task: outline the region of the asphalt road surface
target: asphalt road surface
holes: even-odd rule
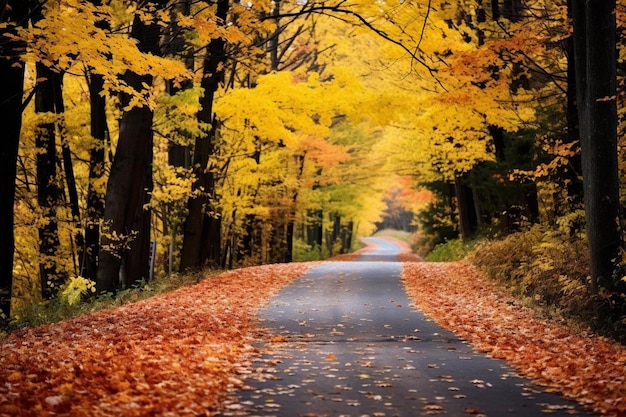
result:
[[[377,248],[363,255],[358,262],[331,262],[314,269],[278,294],[260,314],[261,324],[274,336],[271,343],[260,344],[267,351],[255,365],[256,369],[247,381],[249,388],[236,393],[220,416],[266,416],[289,417],[342,416],[373,417],[445,415],[450,416],[541,416],[547,413],[552,416],[589,415],[581,407],[518,376],[506,363],[484,356],[450,332],[438,326],[412,306],[404,291],[400,278],[402,264],[395,260],[399,249],[394,243],[381,239],[370,238]]]

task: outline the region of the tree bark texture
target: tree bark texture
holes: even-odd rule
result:
[[[97,276],[97,292],[113,292],[122,287],[127,287],[143,279],[148,280],[150,275],[150,210],[145,207],[150,201],[150,194],[152,190],[153,134],[152,127],[153,111],[145,106],[127,109],[122,116],[118,143],[107,186],[104,214],[104,227],[107,231],[102,233],[102,245],[100,249]],[[134,21],[131,35],[138,40],[138,48],[145,53],[159,54],[160,28],[155,24],[147,25],[137,16]],[[127,84],[140,92],[144,85],[152,85],[152,75],[140,75],[128,70],[124,77]],[[129,103],[129,97],[125,96],[122,101],[124,108]]]
[[[44,217],[44,221],[39,227],[39,251],[40,255],[39,266],[42,296],[46,300],[54,297],[65,280],[66,274],[58,268],[58,254],[60,243],[58,232],[57,209],[62,195],[57,176],[57,169],[58,157],[56,149],[57,124],[53,121],[38,124],[35,141],[37,151],[36,160],[38,204]],[[57,108],[58,97],[62,94],[62,75],[42,64],[37,62],[36,69],[38,82],[35,98],[35,112],[40,113],[46,113],[61,114],[61,109]]]
[[[120,128],[120,135],[107,186],[104,215],[104,227],[98,265],[97,282],[98,292],[107,291],[114,291],[121,287],[127,287],[134,282],[149,278],[150,211],[144,208],[149,202],[152,185],[152,158],[153,152],[152,111],[145,106],[140,108],[135,107],[123,113]],[[129,83],[139,89],[142,83],[152,83],[151,77],[128,73],[124,76]]]
[[[95,142],[89,150],[89,183],[88,187],[85,229],[85,239],[80,271],[82,276],[92,280],[96,280],[100,239],[100,221],[104,215],[104,196],[97,188],[95,184],[104,176],[105,152],[105,140],[107,132],[105,98],[101,94],[104,87],[104,80],[102,76],[97,74],[91,74],[89,81],[90,109],[90,130],[92,138]]]
[[[211,127],[207,134],[196,139],[194,148],[193,163],[196,180],[193,186],[193,190],[201,190],[200,194],[191,198],[188,203],[188,213],[185,221],[180,270],[195,269],[207,265],[219,265],[221,261],[221,221],[218,214],[213,210],[212,201],[215,197],[215,175],[210,168],[209,160],[213,153],[217,124],[213,114],[213,96],[224,79],[223,65],[226,59],[225,52],[226,41],[222,38],[215,38],[209,43],[203,65],[203,77],[201,83],[204,93],[200,100],[201,108],[197,116],[199,121]],[[218,0],[216,16],[221,25],[225,25],[230,5],[229,0]]]
[[[105,147],[108,130],[106,118],[106,100],[103,94],[104,88],[104,76],[93,73],[89,74],[88,83],[90,106],[90,133],[94,141],[89,151],[89,181],[87,195],[87,204],[85,216],[84,246],[80,263],[80,275],[96,282],[100,237],[100,222],[104,215],[104,193],[98,190],[96,184],[101,180],[105,173]],[[95,26],[104,29],[110,29],[110,24],[105,20],[95,22]],[[101,0],[90,0],[96,7],[101,5]]]
[[[454,190],[457,205],[459,230],[463,241],[466,242],[472,238],[478,222],[471,190],[465,183],[464,178],[456,175],[454,182]]]
[[[617,149],[616,62],[616,39],[615,0],[572,0],[572,14],[574,25],[574,40],[576,75],[576,86],[580,128],[583,181],[588,240],[591,259],[591,270],[592,284],[596,289],[599,284],[610,282],[621,243],[619,220],[619,187]]]
[[[24,76],[24,64],[21,60],[21,56],[25,49],[25,43],[14,40],[10,37],[14,31],[13,27],[26,27],[29,10],[28,2],[20,0],[8,0],[1,9],[2,22],[12,22],[8,28],[2,29],[0,36],[0,41],[2,48],[0,63],[0,113],[4,119],[0,142],[0,196],[0,240],[0,328],[6,323],[10,315],[13,275],[14,237],[14,206],[16,183],[16,171],[19,143],[22,121],[22,103]]]
[[[566,55],[568,60],[567,75],[567,90],[566,94],[567,108],[567,142],[570,143],[580,142],[579,118],[577,101],[576,78],[576,55],[574,47],[574,39],[571,35],[566,41]],[[582,206],[584,201],[583,193],[582,174],[582,165],[580,153],[570,158],[570,162],[566,172],[563,173],[563,177],[568,181],[567,185],[569,204],[564,205],[566,210],[572,210]],[[572,19],[572,0],[568,0],[568,17]]]

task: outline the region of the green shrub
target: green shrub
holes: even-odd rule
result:
[[[83,297],[96,292],[95,282],[82,277],[71,277],[69,281],[64,286],[59,295],[60,302],[70,306],[74,306],[78,305]]]
[[[293,258],[294,262],[300,262],[317,261],[323,258],[322,257],[321,249],[318,245],[311,246],[301,240],[295,240],[293,248]]]
[[[453,261],[460,260],[466,257],[474,244],[468,243],[463,243],[463,241],[459,239],[453,239],[447,241],[444,243],[436,245],[425,258],[426,261],[438,262]]]

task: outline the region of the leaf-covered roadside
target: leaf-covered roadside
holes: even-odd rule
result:
[[[230,388],[243,385],[236,372],[245,366],[253,349],[250,344],[255,311],[273,294],[316,264],[271,265],[230,271],[192,286],[136,303],[63,322],[15,332],[0,342],[0,416],[120,416],[174,416],[211,415]]]
[[[453,331],[493,357],[504,359],[517,368],[520,373],[537,381],[551,391],[559,391],[589,408],[604,415],[617,416],[626,416],[626,347],[602,337],[591,334],[577,333],[565,325],[540,319],[530,309],[524,308],[487,280],[469,264],[462,262],[448,263],[406,263],[403,270],[403,279],[409,295],[417,306],[441,325]]]

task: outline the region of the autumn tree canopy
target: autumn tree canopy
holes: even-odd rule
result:
[[[575,9],[566,1],[420,1],[390,3],[355,0],[230,2],[189,1],[10,0],[1,6],[0,105],[6,120],[0,151],[3,162],[0,243],[0,307],[6,319],[13,308],[52,297],[79,277],[97,283],[97,291],[111,293],[175,271],[316,259],[351,250],[360,236],[371,235],[387,216],[411,213],[406,225],[419,230],[427,248],[454,236],[469,240],[479,234],[497,237],[539,223],[581,238],[605,225],[613,231],[612,247],[597,270],[607,288],[622,286],[616,263],[620,250],[619,183],[626,158],[609,134],[623,131],[623,101],[622,46],[623,8],[609,3],[600,10]],[[607,144],[616,164],[610,166],[611,219],[589,209],[596,185],[580,185],[595,174],[587,170],[605,155],[588,149],[579,139]],[[595,62],[618,62],[615,72],[596,73]],[[618,56],[599,56],[606,39],[607,51],[616,45]],[[600,121],[599,115],[615,115],[610,126]]]

